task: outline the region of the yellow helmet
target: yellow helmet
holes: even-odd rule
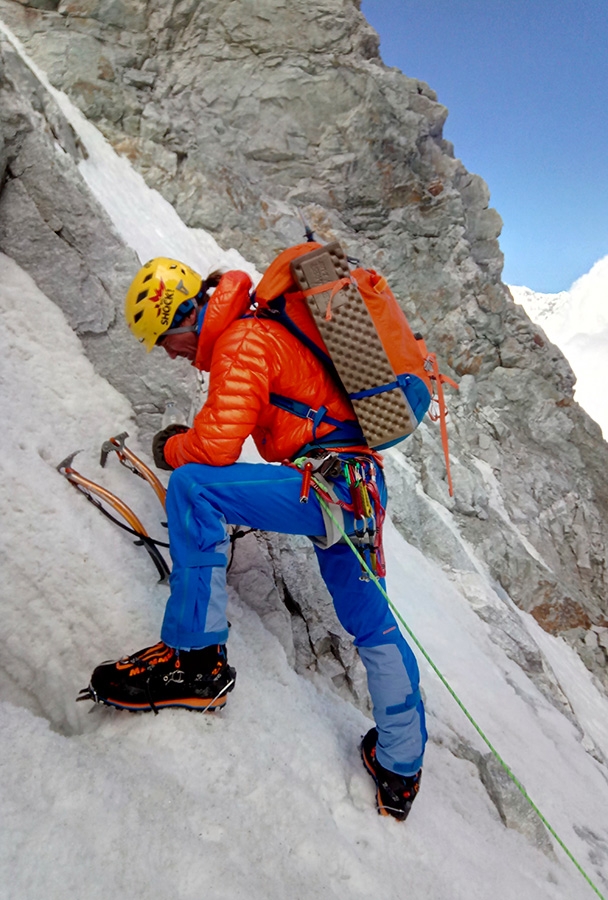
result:
[[[148,352],[153,348],[160,336],[168,330],[179,307],[186,301],[195,298],[200,291],[203,279],[199,274],[186,265],[176,260],[165,258],[155,258],[144,265],[136,275],[127,293],[125,303],[125,317],[129,327],[140,342],[144,343]]]

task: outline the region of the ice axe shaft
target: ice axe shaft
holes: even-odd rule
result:
[[[72,467],[73,458],[81,451],[76,451],[68,456],[57,466],[57,470],[78,490],[104,514],[118,525],[136,536],[146,549],[157,569],[161,583],[167,583],[170,572],[166,563],[154,540],[150,537],[142,523],[136,515],[121,499],[105,488],[85,477]],[[129,528],[112,516],[95,497],[100,498],[121,515],[128,524]]]
[[[110,438],[103,443],[101,448],[100,465],[104,468],[109,454],[115,451],[121,464],[128,468],[133,472],[143,478],[152,486],[164,510],[166,506],[166,490],[160,481],[148,466],[133,453],[130,449],[126,447],[125,440],[129,436],[127,431]]]

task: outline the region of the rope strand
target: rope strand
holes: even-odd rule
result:
[[[428,664],[452,697],[473,727],[549,832],[588,884],[601,900],[607,900],[564,842],[559,836],[529,795],[524,787],[500,755],[432,659],[404,619],[389,597],[379,580],[363,559],[360,564],[365,567],[370,578],[387,601],[390,608]],[[332,520],[348,545],[358,558],[360,557],[354,544],[333,515],[331,509],[323,497],[319,496],[319,502]]]

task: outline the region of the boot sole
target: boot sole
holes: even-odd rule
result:
[[[167,708],[181,708],[193,711],[213,711],[223,708],[227,701],[227,697],[223,696],[217,699],[211,698],[187,698],[154,702],[154,709],[159,710]],[[119,701],[109,698],[99,698],[97,701],[107,706],[118,709],[125,710],[132,712],[149,712],[154,710],[149,703],[127,703],[123,701]]]
[[[91,685],[87,688],[81,690],[76,701],[90,700],[116,709],[129,711],[134,713],[154,711],[156,714],[160,709],[169,708],[183,708],[191,711],[210,712],[223,708],[227,701],[227,694],[232,691],[235,685],[235,676],[213,697],[187,697],[167,699],[160,699],[152,705],[148,702],[136,702],[122,701],[109,697],[101,697]]]

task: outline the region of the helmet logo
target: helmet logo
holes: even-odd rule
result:
[[[159,278],[159,288],[149,297],[150,301],[156,304],[157,316],[161,317],[160,323],[162,327],[170,324],[170,315],[173,304],[174,296],[174,291],[167,289],[163,280]]]
[[[176,290],[184,294],[184,295],[188,296],[189,292],[187,288],[185,286],[183,282],[184,281],[180,279],[180,280],[176,287]]]

